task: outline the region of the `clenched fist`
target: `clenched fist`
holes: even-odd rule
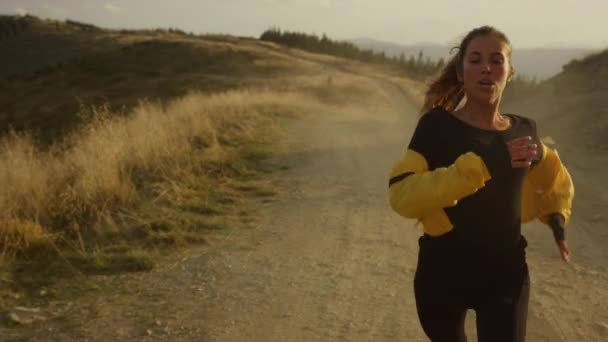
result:
[[[511,164],[513,168],[522,168],[529,167],[532,163],[533,160],[537,159],[538,153],[538,145],[534,143],[531,136],[524,136],[526,137],[517,138],[507,142],[507,146],[511,157]]]

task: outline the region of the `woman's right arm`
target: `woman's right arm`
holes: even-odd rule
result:
[[[437,112],[431,111],[421,117],[413,134],[403,158],[394,165],[390,173],[389,188],[390,206],[399,214],[407,218],[423,219],[432,216],[432,212],[456,205],[459,200],[474,193],[483,186],[491,177],[483,159],[471,151],[460,155],[450,166],[434,168],[429,165],[429,158],[433,158],[442,153],[443,145],[437,141],[437,137],[445,134],[444,111]]]
[[[428,213],[435,210],[456,205],[459,200],[474,193],[483,186],[491,177],[485,164],[479,156],[472,152],[465,153],[456,159],[454,163],[447,167],[437,168],[429,172],[427,160],[421,153],[409,148],[402,160],[395,164],[390,173],[389,187],[390,204],[394,211],[407,218],[422,218]]]

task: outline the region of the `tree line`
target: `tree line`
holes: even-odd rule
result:
[[[407,73],[410,77],[418,79],[425,79],[436,74],[445,65],[445,60],[442,58],[436,61],[432,60],[429,56],[425,56],[421,50],[417,56],[405,56],[404,52],[397,56],[389,56],[384,52],[377,52],[370,49],[362,49],[358,47],[353,43],[346,41],[339,41],[328,38],[326,34],[320,35],[286,31],[273,27],[263,32],[260,37],[260,40],[269,41],[296,48],[312,52],[333,55],[339,57],[348,58],[370,63],[374,63],[385,64],[397,67]]]

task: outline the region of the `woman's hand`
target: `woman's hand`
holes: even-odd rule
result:
[[[566,241],[564,228],[565,226],[565,219],[563,215],[559,213],[551,213],[548,218],[548,222],[547,222],[553,233],[553,235],[559,250],[561,258],[566,262],[570,262],[570,251],[568,245]]]
[[[513,168],[522,168],[529,167],[534,159],[536,159],[538,146],[533,141],[531,136],[524,136],[526,137],[517,138],[507,142],[507,146],[511,157],[511,164]]]
[[[568,245],[566,241],[567,240],[559,240],[561,241],[557,241],[557,243],[562,260],[566,261],[564,262],[569,262],[570,260],[570,253]]]

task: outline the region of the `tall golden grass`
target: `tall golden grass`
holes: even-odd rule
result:
[[[216,161],[229,151],[230,147],[239,144],[258,143],[268,139],[273,126],[273,116],[309,110],[318,104],[308,94],[265,90],[240,90],[210,96],[197,93],[192,93],[165,106],[157,103],[142,101],[128,116],[116,116],[104,108],[96,109],[90,122],[68,138],[64,148],[52,148],[46,151],[39,150],[28,136],[14,134],[4,138],[0,145],[0,225],[0,252],[4,256],[13,256],[45,241],[52,242],[54,234],[61,234],[64,229],[81,227],[84,222],[91,226],[107,212],[136,198],[137,194],[137,176],[142,174],[155,175],[162,178],[181,177],[193,171],[194,164],[189,162],[196,154],[211,162]]]
[[[376,111],[389,102],[377,84],[364,77],[333,72],[319,75],[296,75],[267,82],[266,88],[236,90],[210,95],[194,92],[165,105],[143,100],[127,115],[119,115],[103,107],[92,110],[86,125],[67,136],[62,144],[41,150],[28,135],[12,134],[0,140],[0,250],[2,257],[9,257],[45,246],[57,250],[56,241],[75,240],[71,245],[86,251],[83,236],[99,233],[96,229],[112,221],[112,213],[147,196],[176,206],[193,198],[200,200],[218,183],[212,179],[230,177],[230,171],[241,156],[238,151],[244,146],[269,143],[278,136],[276,117],[290,117],[304,113],[341,112],[345,114],[372,108]],[[156,190],[146,192],[152,179]],[[114,221],[112,229],[122,229]]]

